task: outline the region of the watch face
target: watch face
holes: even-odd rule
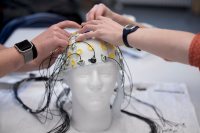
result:
[[[136,26],[132,25],[126,25],[126,27],[124,28],[128,29],[132,29]]]
[[[18,48],[19,50],[24,51],[28,50],[33,47],[32,46],[32,45],[29,41],[25,40],[19,43],[15,44]]]

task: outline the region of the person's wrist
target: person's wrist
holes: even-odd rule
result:
[[[139,29],[139,27],[138,26],[134,26],[134,25],[129,24],[125,26],[124,26],[122,34],[123,44],[127,47],[132,48],[132,47],[129,43],[129,35],[133,33]]]
[[[13,62],[15,65],[14,64],[15,68],[19,68],[19,66],[21,66],[25,64],[23,55],[19,53],[17,49],[13,46],[14,47],[8,48],[6,48],[11,50],[14,52],[12,52],[14,57],[19,58],[14,60],[16,61]]]
[[[0,50],[5,49],[7,48],[1,44],[0,45]]]
[[[123,42],[122,33],[123,35],[123,26],[120,31],[119,29],[119,32],[117,32],[117,41],[118,45],[117,43],[118,46],[125,44]]]
[[[33,60],[37,57],[37,49],[36,49],[34,44],[31,42],[27,40],[22,40],[24,41],[19,42],[14,45],[14,47],[22,56],[23,54],[24,60],[25,64],[26,63]]]

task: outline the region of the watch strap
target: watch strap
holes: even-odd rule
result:
[[[123,41],[126,47],[132,48],[133,47],[129,45],[128,40],[128,35],[131,33],[136,31],[139,27],[140,26],[137,26],[133,27],[135,28],[129,29],[124,28],[123,31],[123,37],[122,35]]]
[[[33,60],[33,52],[32,51],[33,45],[32,48],[23,53],[24,58],[25,62],[26,63],[32,60]]]
[[[33,55],[33,59],[37,58],[38,55],[37,50],[34,44],[34,42],[33,44],[30,40],[30,44],[31,43],[33,47],[32,48]]]

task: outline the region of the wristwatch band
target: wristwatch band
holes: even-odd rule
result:
[[[30,40],[30,44],[31,43],[33,47],[32,46],[33,55],[33,59],[37,58],[38,52],[37,54],[37,50],[34,44],[34,42],[33,44]]]
[[[129,45],[128,40],[128,35],[131,33],[135,32],[139,27],[137,26],[126,25],[123,30],[123,37],[122,35],[123,41],[125,45],[126,46],[130,48],[131,48],[133,47]]]
[[[33,54],[32,50],[33,46],[32,45],[31,49],[30,49],[23,53],[24,58],[25,62],[26,63],[32,60],[33,60]]]

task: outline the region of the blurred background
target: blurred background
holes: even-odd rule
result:
[[[103,3],[113,10],[117,12],[122,14],[126,14],[134,16],[138,22],[147,23],[160,28],[166,28],[178,30],[182,30],[196,33],[200,31],[200,0],[0,0],[0,43],[4,44],[8,38],[13,32],[16,29],[20,27],[46,27],[58,22],[66,19],[75,21],[79,23],[85,21],[85,15],[94,5],[99,3]]]
[[[102,2],[109,6],[112,9],[119,13],[123,14],[127,14],[135,16],[138,22],[143,22],[151,24],[157,27],[164,28],[166,28],[178,30],[183,30],[193,32],[195,33],[200,31],[200,0],[106,0],[100,1],[100,0],[97,2]],[[93,1],[91,0],[85,0],[85,6],[88,5],[93,5],[94,3],[90,4],[86,4],[87,2],[89,3]],[[91,7],[92,6],[87,6],[88,11]]]
[[[73,20],[80,23],[85,20],[85,13],[95,4],[99,3],[103,3],[115,11],[119,13],[132,15],[136,17],[137,21],[151,24],[157,27],[163,28],[167,28],[180,30],[184,30],[196,33],[200,31],[200,0],[0,0],[0,30],[10,21],[16,18],[41,12],[45,12],[58,14],[67,18],[68,19]]]

